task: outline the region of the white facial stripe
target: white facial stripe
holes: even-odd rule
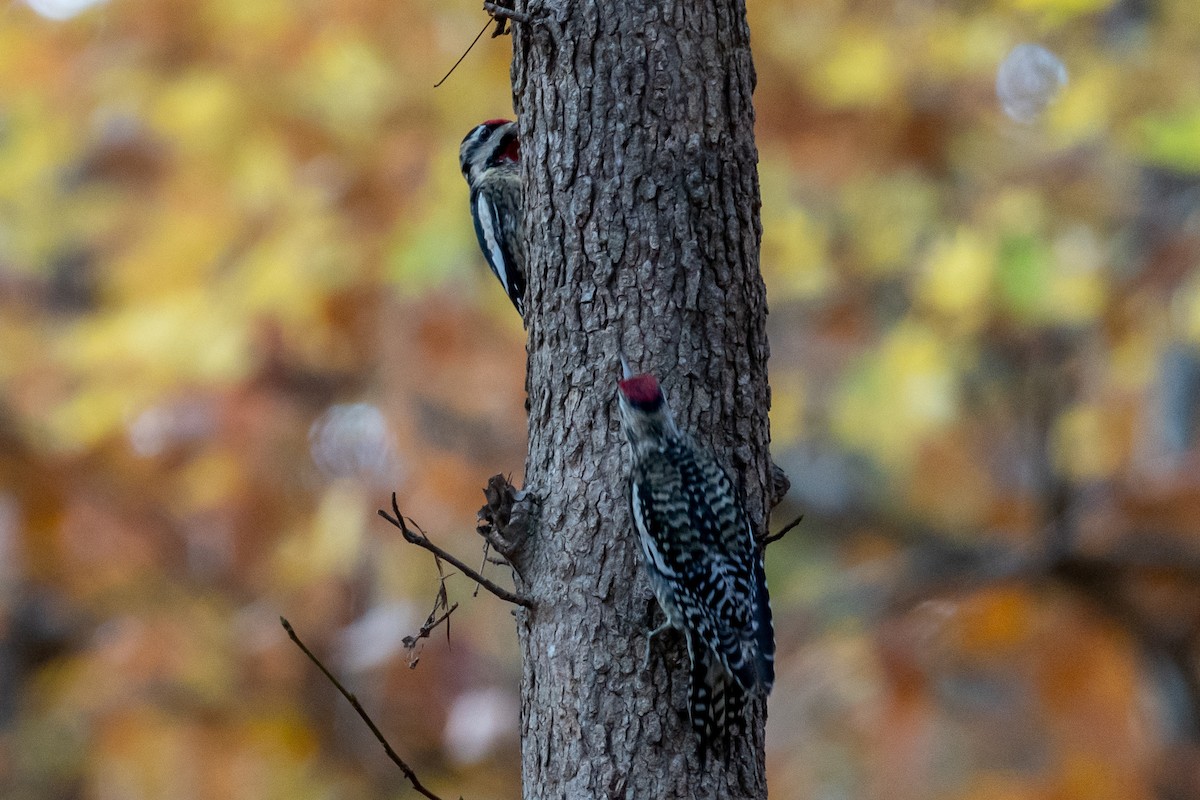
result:
[[[463,162],[464,170],[469,170],[472,175],[476,171],[482,152],[482,146],[489,133],[487,126],[481,124],[470,132],[460,147],[460,158]]]
[[[471,133],[469,138],[471,147],[469,148],[473,150],[479,146],[487,135],[488,133],[486,126],[480,125]]]

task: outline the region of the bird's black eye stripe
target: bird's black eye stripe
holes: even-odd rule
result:
[[[478,126],[469,133],[464,141],[464,145],[471,149],[477,146],[487,133],[487,127],[482,125]]]
[[[645,401],[630,401],[630,405],[637,410],[645,412],[655,412],[661,409],[663,404],[663,396],[660,394],[652,399]]]
[[[487,133],[486,127],[481,125],[472,130],[464,139],[460,147],[460,165],[464,176],[468,175],[471,165]]]

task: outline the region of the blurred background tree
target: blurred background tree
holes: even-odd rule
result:
[[[452,577],[453,634],[409,653],[402,643],[424,620],[438,586],[436,571],[374,514],[392,491],[447,548],[475,553],[474,514],[485,475],[519,471],[525,454],[523,331],[477,253],[456,158],[460,137],[480,119],[509,115],[508,40],[486,40],[441,90],[431,89],[485,20],[474,2],[10,0],[0,11],[0,793],[11,798],[273,798],[406,796],[406,783],[277,627],[283,612],[346,679],[431,787],[474,800],[517,796],[517,653],[509,611]],[[1200,11],[1192,0],[996,0],[980,1],[760,0],[750,5],[763,202],[763,266],[770,304],[773,452],[794,484],[778,520],[804,510],[806,522],[769,552],[781,670],[768,721],[768,778],[774,798],[965,798],[969,800],[1193,798],[1200,795]]]

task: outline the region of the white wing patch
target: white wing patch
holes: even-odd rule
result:
[[[493,205],[484,194],[480,192],[476,201],[476,211],[484,237],[486,249],[490,266],[503,285],[507,294],[509,290],[509,278],[507,274],[507,267],[497,235],[498,221],[493,212]]]
[[[639,536],[645,556],[653,563],[654,567],[661,575],[674,576],[676,571],[667,565],[653,538],[645,533],[647,529],[642,510],[637,483],[633,482],[631,486],[632,501],[631,505],[635,524],[639,532]]]

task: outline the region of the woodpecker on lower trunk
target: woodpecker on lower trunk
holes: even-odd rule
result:
[[[482,123],[469,132],[460,145],[460,166],[470,189],[470,208],[479,245],[490,267],[519,313],[523,316],[526,280],[524,267],[525,251],[524,239],[522,185],[519,167],[519,142],[516,122],[496,118]]]
[[[629,492],[632,515],[652,588],[667,622],[650,633],[649,638],[671,626],[685,636],[690,663],[690,715],[703,758],[721,740],[728,755],[733,733],[745,731],[745,708],[750,697],[769,694],[774,680],[774,635],[762,555],[740,495],[731,479],[714,457],[678,429],[656,378],[648,374],[631,376],[627,369],[618,391],[620,414],[632,457]]]

